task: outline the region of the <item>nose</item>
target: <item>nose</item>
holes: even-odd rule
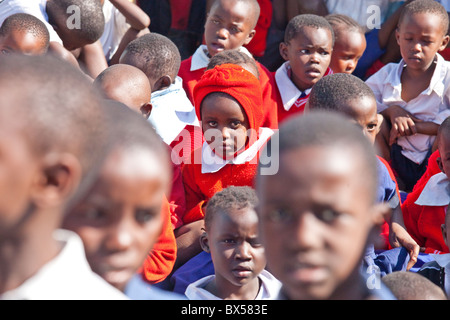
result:
[[[314,54],[313,52],[310,56],[310,62],[313,63],[318,63],[316,64],[320,63],[320,54],[316,52]]]
[[[228,127],[225,126],[221,128],[221,132],[223,140],[229,139],[231,137],[230,130]]]
[[[119,221],[109,228],[105,244],[108,250],[113,251],[124,251],[128,249],[132,245],[133,239],[132,227],[130,222],[121,220],[123,221]]]
[[[251,260],[251,255],[250,253],[251,245],[245,241],[242,241],[242,242],[238,244],[235,251],[236,253],[235,257],[238,259],[248,261],[246,260]]]
[[[217,31],[217,36],[221,39],[227,39],[229,34],[228,30],[225,28],[219,28]]]
[[[420,42],[416,42],[413,46],[412,51],[415,52],[421,52],[422,50],[421,51],[421,46]]]
[[[294,229],[292,236],[292,241],[296,247],[302,250],[307,250],[313,247],[320,241],[318,235],[315,215],[311,212],[303,212],[298,216],[297,221],[293,222],[292,226]]]

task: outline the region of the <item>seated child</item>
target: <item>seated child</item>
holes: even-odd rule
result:
[[[330,67],[334,73],[345,73],[352,74],[358,63],[366,48],[366,44],[365,31],[355,20],[348,16],[340,14],[330,14],[325,17],[332,27],[335,35],[335,41],[331,58]]]
[[[204,251],[210,253],[215,270],[215,274],[200,279],[188,286],[185,293],[188,299],[195,300],[215,300],[219,299],[236,300],[258,300],[275,299],[278,295],[281,284],[265,269],[266,261],[264,253],[264,249],[259,240],[258,219],[255,209],[258,201],[254,190],[248,186],[240,187],[230,186],[215,194],[208,203],[205,218],[205,230],[201,237],[201,244]]]
[[[371,89],[360,79],[353,75],[340,73],[331,75],[320,80],[313,88],[307,103],[307,109],[312,111],[317,110],[332,112],[339,112],[360,126],[365,136],[374,144],[383,117],[377,113],[377,107],[375,98]],[[417,260],[419,252],[419,247],[405,229],[400,203],[400,195],[396,180],[388,163],[377,155],[378,180],[377,197],[377,202],[381,203],[383,202],[388,203],[391,210],[385,220],[387,221],[383,224],[381,236],[384,240],[382,247],[378,243],[374,243],[377,249],[381,249],[385,250],[394,247],[404,246],[407,249],[411,257],[408,269],[412,267]],[[374,246],[370,246],[366,254],[375,258]]]
[[[189,157],[192,150],[202,145],[203,141],[199,122],[196,116],[194,107],[187,97],[182,86],[182,79],[177,76],[180,65],[180,55],[178,49],[170,39],[162,35],[156,33],[152,33],[143,36],[133,41],[128,45],[120,59],[120,63],[135,66],[144,72],[147,76],[150,82],[152,89],[152,97],[151,97],[153,108],[149,120],[164,142],[172,147],[175,155],[181,159],[182,163]]]
[[[382,299],[393,299],[392,294],[380,283],[380,288],[368,286],[360,268],[366,246],[373,241],[376,229],[383,222],[383,216],[388,209],[386,204],[376,202],[378,180],[377,175],[377,163],[373,146],[357,126],[348,125],[348,119],[336,113],[316,111],[293,117],[285,122],[267,144],[269,150],[277,144],[280,156],[273,161],[279,161],[279,171],[274,175],[257,174],[256,187],[260,204],[258,208],[262,243],[265,249],[268,267],[272,274],[283,283],[279,299],[303,300],[308,299],[322,300],[331,299],[343,300]],[[259,161],[266,164],[268,160],[264,155]]]
[[[329,67],[334,43],[334,31],[326,19],[320,16],[308,14],[303,14],[297,16],[290,20],[286,28],[284,40],[280,45],[280,54],[286,62],[274,73],[277,88],[278,102],[278,122],[281,123],[294,114],[303,113],[305,105],[312,87],[316,83],[323,77],[332,73],[332,71]]]
[[[81,240],[75,233],[59,229],[65,213],[87,192],[105,154],[104,146],[107,142],[107,128],[100,97],[92,88],[91,84],[78,69],[67,63],[49,56],[2,55],[0,59],[0,147],[2,160],[0,164],[1,177],[0,244],[0,299],[27,300],[67,300],[126,299],[125,295],[107,283],[92,271],[87,261]]]
[[[23,13],[17,13],[6,18],[0,28],[0,54],[20,53],[28,55],[43,55],[47,53],[49,42],[49,33],[44,23],[37,18],[31,15]]]
[[[50,36],[49,52],[77,66],[79,65],[77,59],[74,54],[75,50],[96,42],[102,34],[104,29],[104,17],[101,8],[100,1],[72,0],[44,0],[40,1],[18,0],[5,0],[0,3],[0,26],[8,16],[17,13],[26,13],[35,16],[45,24],[49,32]],[[76,6],[77,10],[73,10],[73,6]]]
[[[204,40],[205,44],[199,46],[192,56],[182,61],[178,74],[183,80],[183,87],[192,103],[194,103],[195,98],[193,94],[194,88],[197,83],[203,74],[211,58],[223,50],[239,50],[247,54],[253,58],[251,54],[244,46],[249,43],[255,35],[255,29],[260,13],[260,8],[257,0],[215,0],[212,5],[208,14],[205,26]],[[274,82],[272,74],[262,65],[258,62],[256,62],[259,69],[262,92],[262,106],[264,116],[260,125],[274,129],[278,128],[278,122],[273,111],[276,107],[276,94],[274,86]]]
[[[450,253],[444,254],[430,254],[433,258],[433,260],[423,265],[417,272],[430,280],[441,288],[446,293],[447,297],[450,297],[450,289],[449,285],[450,281],[450,273],[449,269],[450,265]],[[450,228],[449,230],[450,222],[450,205],[447,205],[444,222],[442,226],[442,232],[443,240],[450,248]]]
[[[399,271],[397,272],[393,272],[383,277],[382,278],[383,283],[387,286],[398,300],[447,300],[446,294],[444,292],[439,286],[435,284],[425,277],[414,272]]]
[[[147,118],[149,117],[152,110],[151,97],[151,87],[147,77],[141,70],[130,65],[118,64],[109,67],[106,69],[95,79],[93,84],[97,87],[106,99],[114,100],[122,103]]]
[[[184,262],[201,251],[198,241],[198,237],[203,223],[204,209],[209,199],[217,192],[231,185],[238,186],[252,186],[260,150],[273,133],[272,129],[260,127],[262,111],[259,107],[261,103],[261,88],[258,79],[239,65],[225,64],[206,71],[195,88],[194,93],[197,116],[202,122],[202,128],[205,139],[203,146],[193,151],[189,162],[183,166],[183,178],[186,195],[186,213],[183,218],[184,224],[199,223],[193,231],[193,237],[185,244],[186,259],[180,260]]]
[[[450,200],[450,116],[441,125],[438,132],[437,140],[440,157],[436,159],[441,172],[434,175],[429,178],[424,187],[420,189],[420,194],[417,198],[414,203],[407,199],[402,207],[403,214],[406,228],[411,235],[423,249],[427,253],[449,253],[449,248],[442,237],[441,226],[445,221],[445,210]]]
[[[104,31],[99,40],[102,46],[106,61],[111,65],[118,63],[122,53],[128,43],[142,35],[149,33],[150,17],[137,5],[133,2],[128,0],[101,0],[103,12],[105,19],[105,26]]]
[[[170,214],[165,194],[170,188],[171,175],[168,152],[165,146],[145,119],[119,104],[107,105],[107,114],[110,127],[109,135],[110,141],[108,153],[99,175],[89,192],[67,213],[62,227],[77,233],[83,241],[88,262],[93,270],[109,283],[124,293],[128,284],[139,270],[147,284],[160,281],[171,272],[176,254],[176,245],[172,227],[170,223]],[[152,288],[148,293],[152,299],[158,299],[159,289]]]
[[[402,190],[409,192],[426,170],[427,159],[435,148],[435,140],[439,125],[450,113],[450,96],[447,89],[450,82],[450,62],[445,61],[437,52],[446,47],[449,40],[447,33],[449,22],[447,12],[438,2],[431,0],[416,0],[405,6],[399,19],[397,34],[397,39],[403,59],[397,64],[389,64],[370,77],[366,82],[373,90],[377,100],[378,110],[385,118],[380,132],[377,138],[377,144],[383,157],[390,162],[397,176]]]

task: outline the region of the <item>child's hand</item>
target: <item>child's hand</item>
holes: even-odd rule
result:
[[[390,134],[389,144],[391,145],[395,143],[398,137],[409,136],[413,135],[417,133],[416,123],[417,119],[410,114],[410,113],[399,106],[391,106],[390,109],[390,118],[392,126]]]

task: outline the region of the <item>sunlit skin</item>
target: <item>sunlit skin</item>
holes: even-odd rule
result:
[[[209,145],[216,155],[225,159],[232,159],[238,151],[244,149],[248,139],[247,132],[250,126],[246,113],[237,101],[231,96],[227,94],[217,93],[211,93],[202,101],[201,110],[202,128],[206,141]]]
[[[366,96],[367,97],[358,98],[348,101],[343,111],[345,113],[349,115],[350,119],[358,124],[362,129],[363,133],[374,145],[377,133],[378,134],[382,120],[382,116],[377,113],[377,107],[376,102],[373,98]]]
[[[290,299],[298,300],[309,299],[360,299],[363,291],[360,280],[359,267],[369,234],[375,222],[382,220],[382,211],[375,208],[367,186],[364,166],[361,156],[357,156],[351,147],[340,145],[332,146],[313,146],[285,151],[280,156],[280,169],[276,175],[262,176],[258,184],[258,195],[261,202],[259,209],[262,240],[270,270],[283,284],[283,292]]]
[[[4,36],[0,36],[0,54],[7,54],[18,53],[28,55],[44,55],[47,51],[47,46],[44,40],[37,37],[31,33],[25,31],[15,30],[11,30],[10,33]]]
[[[255,211],[250,208],[233,209],[228,212],[216,212],[208,230],[202,237],[202,247],[211,254],[215,270],[215,279],[204,288],[222,299],[243,299],[248,300],[255,299],[259,291],[260,285],[258,276],[264,268],[266,264],[264,250],[259,238],[258,217]]]
[[[232,0],[222,0],[215,4],[214,4],[207,17],[205,25],[205,41],[209,54],[211,57],[224,50],[237,49],[244,45],[248,44],[252,39],[255,34],[254,26],[256,21],[254,16],[251,14],[252,10],[252,7],[244,1]]]
[[[333,48],[333,53],[331,59],[330,67],[334,73],[344,73],[351,74],[355,70],[359,60],[363,54],[366,48],[366,40],[364,34],[354,31],[347,32],[340,32],[336,40],[335,44]]]
[[[292,39],[288,43],[282,42],[280,45],[280,53],[284,60],[289,61],[292,72],[291,77],[292,82],[296,85],[299,90],[303,91],[310,88],[323,77],[330,63],[333,50],[332,45],[332,36],[331,31],[323,28],[303,27],[301,31]]]
[[[161,232],[163,218],[161,212],[163,198],[168,186],[168,177],[163,173],[165,169],[155,155],[144,149],[136,149],[123,152],[119,150],[109,156],[98,180],[87,197],[77,205],[75,209],[69,213],[64,222],[64,227],[77,233],[83,240],[88,261],[93,270],[113,286],[123,291],[127,283],[142,264]]]

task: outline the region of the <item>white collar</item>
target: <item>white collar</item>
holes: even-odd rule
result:
[[[292,81],[289,76],[290,65],[288,60],[283,65],[278,68],[275,74],[275,78],[280,95],[282,100],[283,108],[287,111],[291,110],[290,109],[301,95],[304,93],[307,95],[311,92],[311,88],[307,89],[303,92],[297,88],[297,87]]]
[[[427,183],[419,197],[415,202],[415,204],[423,206],[444,206],[449,204],[450,200],[450,181],[446,175],[442,172],[432,176]]]
[[[444,95],[445,87],[443,81],[445,77],[448,69],[441,66],[447,62],[443,58],[438,52],[436,55],[436,66],[428,88],[424,90],[421,94],[430,95],[434,91],[437,95],[441,97]],[[401,94],[401,76],[403,71],[406,64],[402,58],[398,65],[398,67],[391,72],[385,82],[391,84],[393,88]]]
[[[234,158],[229,160],[225,160],[214,153],[207,142],[204,142],[202,148],[202,159],[201,157],[202,168],[201,173],[215,173],[221,169],[229,163],[236,164],[243,164],[252,161],[260,150],[271,136],[275,133],[273,130],[269,128],[261,127],[258,140],[253,143],[248,149],[239,154]]]
[[[207,52],[207,46],[205,45],[200,45],[197,49],[192,56],[191,64],[191,68],[190,71],[194,71],[205,68],[207,67],[210,61],[209,53],[208,55]],[[239,51],[248,55],[253,58],[252,54],[244,47],[239,47]]]
[[[178,94],[181,99],[185,96],[187,100],[187,96],[183,88],[183,81],[181,77],[177,76],[176,75],[175,82],[165,89],[156,91],[151,94],[151,101],[152,103],[156,100],[169,94]],[[190,112],[195,108],[191,103],[177,103],[169,107],[172,109],[179,112]]]

